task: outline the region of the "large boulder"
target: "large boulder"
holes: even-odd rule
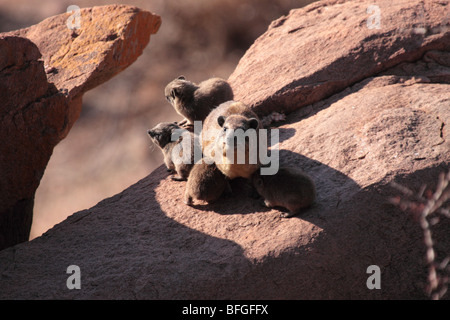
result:
[[[311,175],[317,186],[318,197],[314,206],[303,214],[289,219],[281,218],[279,211],[262,207],[259,201],[248,196],[250,189],[245,180],[233,180],[233,194],[213,204],[188,207],[182,203],[185,183],[171,180],[162,166],[121,193],[99,203],[93,208],[76,213],[35,240],[0,252],[0,298],[44,298],[204,299],[426,299],[427,272],[424,262],[425,249],[421,229],[414,219],[387,202],[397,192],[389,183],[394,181],[417,191],[423,183],[433,191],[439,174],[448,170],[450,162],[450,132],[446,129],[450,119],[450,86],[447,82],[449,47],[428,50],[428,41],[422,41],[424,53],[392,68],[373,69],[356,82],[352,71],[339,73],[345,84],[340,92],[310,104],[288,115],[286,122],[276,128],[280,134],[280,164],[299,167]],[[363,4],[352,2],[323,2],[292,12],[288,17],[277,20],[288,24],[290,17],[307,18],[310,13],[318,10],[342,13],[328,16],[329,25],[322,25],[323,32],[360,9]],[[432,227],[437,262],[442,260],[450,251],[450,221],[443,219]],[[257,69],[242,74],[235,72],[233,79],[245,77],[254,84],[253,91],[266,86],[263,70]],[[66,284],[71,274],[66,272],[71,265],[79,266],[81,289],[69,289]],[[367,283],[372,265],[379,266],[381,289],[369,289]],[[385,47],[376,47],[360,53],[362,59],[385,54],[394,44],[386,40]],[[334,63],[333,70],[351,70],[353,60],[345,58],[354,51],[350,50],[340,53],[344,58]],[[347,25],[341,31],[344,40],[353,41],[362,30]],[[322,32],[305,35],[293,31],[299,44],[306,37],[321,42]],[[288,112],[283,107],[272,109],[271,104],[260,103],[262,114],[274,111]],[[395,7],[398,12],[410,12],[415,4],[403,3]],[[315,98],[324,94],[319,84],[308,89]],[[279,63],[281,71],[286,66],[283,57],[274,56],[271,63]],[[274,92],[270,89],[257,101],[271,101]],[[436,43],[448,37],[446,32],[433,35]],[[279,72],[274,83],[283,83],[286,75]],[[334,50],[315,53],[325,60]],[[298,72],[299,84],[311,75]],[[302,92],[303,85],[291,90]],[[276,48],[278,37],[271,37]],[[403,25],[401,19],[397,19],[400,29]]]
[[[450,50],[450,22],[448,2],[424,2],[419,0],[405,1],[393,3],[389,0],[356,2],[335,0],[327,0],[314,3],[301,9],[292,10],[288,15],[273,21],[266,32],[258,38],[242,58],[229,80],[237,98],[252,106],[262,116],[274,111],[290,112],[330,96],[363,79],[401,63],[419,60],[428,50]]]
[[[0,34],[0,134],[3,138],[0,145],[0,249],[27,240],[32,222],[34,195],[52,153],[54,146],[65,137],[80,114],[83,93],[106,81],[135,61],[149,42],[150,34],[156,33],[161,22],[160,17],[134,7],[114,5],[110,6],[82,9],[80,13],[80,24],[78,29],[69,29],[67,21],[72,14],[66,13],[49,18],[34,26],[16,31]]]
[[[194,209],[182,203],[185,183],[171,180],[163,167],[119,194],[103,201],[93,208],[76,213],[37,239],[0,252],[1,298],[37,298],[212,299],[257,299],[338,298],[389,299],[424,298],[425,271],[422,263],[424,252],[420,229],[410,217],[387,203],[388,198],[396,193],[388,184],[393,180],[417,188],[423,182],[433,187],[438,174],[448,167],[450,157],[449,134],[442,130],[442,124],[450,121],[448,85],[422,83],[395,76],[385,76],[367,79],[342,93],[311,106],[308,116],[299,111],[289,116],[288,124],[280,126],[280,157],[283,165],[298,166],[306,170],[317,183],[318,197],[317,204],[303,215],[289,219],[280,218],[279,212],[261,207],[259,201],[248,197],[248,188],[242,180],[232,181],[233,195],[212,205],[198,204]],[[367,269],[372,264],[381,268],[381,290],[369,290],[366,285]],[[65,286],[69,275],[65,272],[70,265],[79,265],[81,273],[81,290],[70,290]],[[450,239],[441,231],[436,241],[441,248],[450,248]],[[448,231],[449,224],[440,224],[444,231]]]

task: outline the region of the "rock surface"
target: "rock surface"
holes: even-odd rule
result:
[[[436,1],[424,2],[419,0],[394,2],[387,0],[377,1],[374,8],[374,1],[357,1],[326,0],[317,2],[298,10],[291,10],[290,14],[272,22],[266,33],[259,37],[246,53],[229,79],[236,98],[254,107],[260,115],[266,115],[273,111],[282,111],[289,112],[318,101],[344,89],[348,86],[403,62],[418,60],[427,50],[447,50],[450,46],[450,18],[448,14],[448,1]]]
[[[76,213],[35,240],[1,251],[0,257],[0,298],[153,299],[425,299],[426,269],[423,264],[425,252],[420,228],[412,218],[386,202],[396,192],[388,183],[395,181],[416,190],[425,182],[431,190],[435,187],[438,174],[449,169],[450,161],[450,134],[447,127],[450,120],[450,85],[446,83],[448,48],[432,51],[423,48],[424,57],[409,57],[407,63],[384,69],[383,74],[369,73],[360,81],[327,98],[308,105],[288,115],[286,122],[278,127],[280,135],[280,161],[282,165],[299,166],[311,175],[317,186],[318,198],[316,204],[302,215],[288,219],[280,218],[278,210],[263,208],[258,200],[248,197],[249,188],[242,179],[232,181],[233,195],[210,205],[199,204],[192,208],[182,204],[185,182],[171,181],[163,166],[119,194],[104,200],[93,208]],[[450,221],[443,220],[432,228],[437,249],[437,260],[448,255]],[[70,290],[65,286],[69,276],[66,272],[69,265],[78,265],[81,271],[81,290]],[[367,267],[378,265],[381,271],[381,290],[369,290],[365,284],[368,278]],[[361,7],[360,3],[325,2],[321,7],[347,14]],[[342,72],[343,82],[353,83],[354,73]],[[320,4],[314,4],[299,11],[306,17]],[[263,77],[256,73],[242,75],[255,83]],[[311,88],[313,96],[320,97],[321,85]],[[342,58],[339,70],[350,68],[348,60]],[[340,31],[355,39],[354,29]],[[317,53],[323,60],[334,52]],[[378,49],[360,55],[376,56]],[[402,12],[409,12],[409,4],[403,3]],[[300,82],[309,77],[307,73],[298,77]],[[285,81],[284,74],[278,73],[279,82]],[[272,92],[260,101],[269,101]],[[340,17],[329,18],[331,25]],[[282,66],[285,61],[273,58]],[[301,43],[302,34],[295,33]],[[342,54],[345,58],[351,51]]]
[[[295,165],[308,171],[317,183],[318,203],[303,215],[289,219],[280,219],[278,211],[262,208],[258,201],[247,197],[248,189],[242,181],[233,181],[234,195],[215,204],[190,208],[182,203],[184,182],[173,182],[162,167],[126,190],[88,210],[78,212],[36,240],[0,252],[1,298],[85,298],[164,299],[181,298],[192,299],[221,298],[247,299],[348,298],[363,299],[424,298],[423,287],[425,276],[422,260],[424,252],[419,228],[409,217],[386,203],[387,198],[395,191],[387,183],[393,179],[408,186],[433,185],[436,175],[450,165],[449,131],[441,131],[442,124],[450,121],[448,85],[415,83],[405,85],[404,78],[385,76],[366,80],[338,95],[312,106],[309,115],[298,112],[289,115],[289,123],[279,127],[281,140],[280,153],[282,164]],[[367,267],[374,264],[380,266],[382,273],[382,290],[368,290],[365,284]],[[69,265],[78,265],[81,270],[81,290],[68,290],[65,285],[68,276],[65,272]],[[441,247],[449,248],[449,238],[444,236],[437,240]],[[448,224],[439,226],[448,231]]]
[[[0,96],[2,103],[0,110],[0,135],[7,138],[0,143],[0,172],[2,176],[0,180],[0,249],[27,240],[32,219],[32,212],[34,195],[55,145],[65,137],[81,112],[81,101],[83,93],[106,81],[135,61],[149,41],[150,34],[156,33],[161,22],[160,17],[134,7],[114,5],[110,6],[81,9],[81,27],[73,32],[65,24],[71,14],[63,14],[49,18],[38,24],[28,28],[0,35]]]

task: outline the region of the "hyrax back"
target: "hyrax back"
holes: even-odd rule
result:
[[[301,170],[293,167],[281,167],[275,175],[261,175],[258,170],[252,177],[252,183],[257,191],[265,200],[265,205],[268,207],[282,207],[288,209],[290,213],[283,213],[281,217],[290,217],[300,213],[302,209],[309,207],[316,200],[316,189],[313,180]]]
[[[197,85],[194,83],[186,80],[184,76],[180,76],[168,84],[165,89],[165,93],[166,99],[170,102],[177,112],[185,118],[189,124],[193,124],[194,121],[203,121],[213,108],[226,101],[233,100],[233,92],[231,87],[227,81],[219,78],[212,78],[202,82]]]
[[[205,120],[202,133],[202,149],[204,154],[208,157],[213,158],[218,168],[227,178],[232,179],[239,177],[250,178],[253,173],[260,167],[258,156],[259,131],[262,127],[258,116],[247,106],[243,102],[227,101],[216,108],[209,114]],[[230,149],[233,150],[234,157],[231,157]]]
[[[189,175],[185,190],[184,201],[187,205],[192,205],[192,200],[195,199],[210,202],[216,201],[223,193],[228,186],[228,182],[226,178],[213,162],[211,165],[201,161],[194,165]]]
[[[169,172],[178,174],[172,177],[173,180],[181,181],[187,179],[194,163],[194,134],[182,128],[175,123],[163,122],[154,127],[154,128],[147,131],[152,141],[161,149],[164,156],[164,162]],[[176,130],[183,133],[176,141],[172,141],[172,134],[174,134]],[[190,140],[186,141],[183,141],[185,137]],[[187,155],[183,153],[187,151]]]

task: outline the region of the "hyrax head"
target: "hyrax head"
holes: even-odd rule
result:
[[[240,129],[244,130],[242,131],[246,131],[249,129],[257,129],[259,125],[259,123],[258,119],[254,118],[248,118],[244,116],[236,114],[234,114],[227,117],[223,116],[218,116],[217,121],[220,127],[222,127],[224,132],[231,129],[235,130]]]
[[[176,123],[172,122],[163,122],[161,123],[160,123],[152,129],[148,130],[147,132],[153,142],[161,148],[164,148],[168,143],[172,142],[171,138],[174,130],[181,129]]]
[[[252,132],[248,130],[254,130],[253,134],[256,138],[256,130],[259,126],[259,120],[255,118],[248,118],[244,116],[238,114],[234,114],[227,117],[223,116],[219,116],[217,120],[218,124],[222,129],[219,139],[225,145],[230,145],[233,143],[234,147],[241,144],[246,144],[249,137],[252,136]]]
[[[186,80],[184,76],[179,76],[179,77],[170,82],[165,88],[165,96],[168,102],[173,105],[177,98],[182,100],[188,94],[194,90],[191,90],[195,87],[193,83],[187,80]]]

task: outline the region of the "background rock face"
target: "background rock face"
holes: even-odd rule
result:
[[[110,6],[81,10],[82,21],[81,28],[74,33],[67,27],[66,21],[71,14],[64,14],[46,19],[41,23],[26,29],[0,35],[0,55],[2,59],[0,69],[1,86],[0,135],[4,138],[0,144],[0,172],[2,176],[0,183],[0,249],[28,239],[32,218],[34,195],[54,147],[61,140],[65,137],[80,114],[82,93],[109,79],[135,61],[149,41],[150,34],[157,31],[161,22],[160,17],[133,7],[119,6]]]
[[[414,49],[423,53],[392,63],[381,59],[382,69],[369,69],[358,82],[353,72],[342,72],[353,67],[347,58],[353,50],[343,51],[340,72],[330,72],[330,77],[340,76],[339,85],[346,84],[341,91],[324,99],[320,98],[325,92],[319,82],[308,89],[316,101],[289,114],[285,123],[279,125],[281,165],[298,166],[311,175],[317,186],[318,198],[315,205],[303,214],[289,219],[281,219],[277,210],[261,207],[259,201],[248,197],[249,189],[244,180],[232,181],[233,195],[210,205],[185,206],[182,202],[185,183],[172,181],[162,167],[129,188],[88,210],[78,212],[37,239],[0,252],[0,297],[5,298],[239,299],[425,299],[426,269],[423,264],[425,252],[420,228],[410,216],[387,203],[387,199],[397,193],[388,183],[395,181],[416,190],[423,184],[434,190],[438,174],[448,170],[450,162],[450,136],[447,126],[450,120],[450,87],[448,83],[449,30],[433,34],[433,43],[442,43],[438,49],[425,40]],[[286,112],[292,109],[273,109],[273,97],[278,88],[268,88],[259,72],[239,74],[240,66],[253,63],[252,56],[247,52],[230,81],[237,87],[237,79],[248,77],[248,81],[261,86],[260,94],[253,104],[263,114],[272,110]],[[290,25],[290,17],[306,18],[319,8],[327,12],[359,12],[363,3],[325,2],[296,11],[272,24]],[[438,262],[450,252],[449,221],[444,219],[432,228]],[[81,290],[68,290],[66,270],[72,264],[81,268]],[[366,269],[372,265],[380,266],[381,273],[381,290],[368,290]],[[397,40],[361,53],[361,59],[381,55],[408,38],[400,35]],[[300,72],[291,96],[303,95],[309,73]],[[276,83],[289,82],[290,72],[283,67],[285,60],[274,57],[271,62],[281,64]],[[362,30],[348,27],[341,31],[347,41],[360,37]],[[414,3],[406,2],[394,8],[400,12],[409,12]],[[324,60],[333,60],[334,51],[316,53]],[[331,26],[341,17],[332,14],[328,19]],[[436,1],[444,12],[450,4]],[[302,44],[303,34],[296,31],[297,42]],[[322,41],[321,32],[316,32],[316,42]],[[399,25],[391,28],[404,28],[401,19],[397,19]],[[431,30],[434,21],[424,27]],[[267,39],[271,29],[260,39]],[[321,31],[328,32],[329,24]]]
[[[47,19],[32,27],[9,33],[29,39],[36,44],[42,53],[49,80],[59,89],[66,89],[70,97],[75,97],[87,91],[108,80],[131,64],[138,58],[149,41],[151,33],[157,33],[162,20],[157,16],[134,7],[114,5],[110,6],[88,8],[82,9],[80,13],[80,28],[72,32],[67,26],[67,21],[72,13],[63,14]]]

